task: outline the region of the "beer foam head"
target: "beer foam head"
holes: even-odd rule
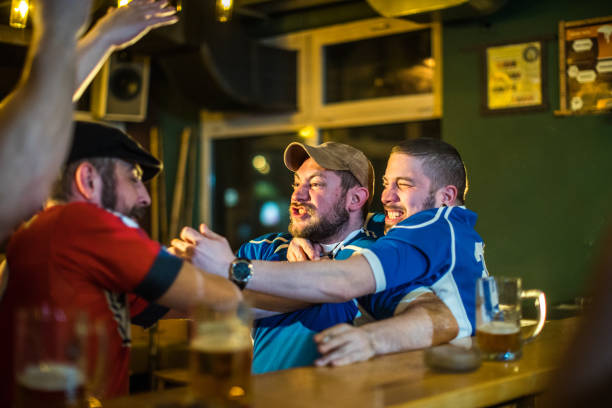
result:
[[[478,330],[492,334],[504,335],[509,334],[513,334],[518,333],[520,329],[516,322],[492,321],[478,327]]]
[[[52,362],[27,366],[25,370],[18,376],[18,382],[27,388],[48,391],[59,391],[73,389],[83,385],[84,381],[83,373],[77,367],[66,364]]]

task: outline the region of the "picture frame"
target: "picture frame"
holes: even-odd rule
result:
[[[612,16],[573,21],[559,21],[559,55],[560,109],[555,111],[555,115],[573,115],[607,113],[612,112]]]
[[[545,90],[546,86],[545,66],[546,58],[544,42],[540,40],[528,41],[491,45],[484,47],[482,58],[483,62],[482,109],[482,114],[512,113],[543,110],[549,109]]]

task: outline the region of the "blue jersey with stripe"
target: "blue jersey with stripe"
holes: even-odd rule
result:
[[[255,374],[295,367],[312,365],[314,361],[320,356],[313,338],[314,334],[337,324],[352,322],[359,312],[354,301],[342,303],[319,304],[300,310],[259,319],[255,321],[253,330],[254,350],[252,370]],[[287,261],[287,248],[292,236],[287,233],[271,233],[244,244],[238,251],[238,256],[256,260],[279,261]],[[351,256],[355,250],[367,247],[374,242],[365,232],[360,232],[340,245],[333,259],[345,259]]]
[[[380,296],[393,296],[393,290],[385,294],[383,291],[391,288],[414,287],[430,288],[449,308],[460,326],[458,337],[473,335],[475,327],[475,285],[478,278],[488,275],[484,260],[484,246],[482,238],[474,231],[477,215],[464,207],[441,207],[420,212],[415,214],[391,228],[386,235],[380,238],[371,247],[357,251],[369,261],[375,277],[377,294],[366,298],[365,302],[375,302],[379,292],[383,292]],[[382,309],[382,314],[388,314],[389,310]]]

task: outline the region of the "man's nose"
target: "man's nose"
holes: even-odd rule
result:
[[[292,200],[295,201],[301,202],[309,200],[308,199],[308,189],[306,185],[302,184],[298,185],[294,189],[292,196]]]
[[[395,202],[397,201],[397,195],[394,189],[389,187],[388,187],[384,189],[383,190],[381,194],[381,202],[384,204]]]
[[[147,207],[151,205],[151,198],[148,191],[142,182],[139,197],[139,201],[142,206]]]

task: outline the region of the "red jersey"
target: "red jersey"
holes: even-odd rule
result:
[[[105,359],[107,365],[105,387],[106,398],[127,394],[129,385],[130,317],[143,312],[150,301],[158,299],[173,283],[183,262],[169,253],[156,242],[149,239],[134,221],[88,203],[72,203],[48,208],[23,225],[12,237],[7,248],[9,279],[6,291],[0,303],[0,326],[9,329],[0,338],[0,349],[5,356],[0,365],[0,406],[11,406],[13,387],[14,316],[16,309],[44,304],[69,310],[82,310],[88,313],[90,322],[101,322],[108,328],[108,352]],[[130,314],[130,304],[134,310]]]

